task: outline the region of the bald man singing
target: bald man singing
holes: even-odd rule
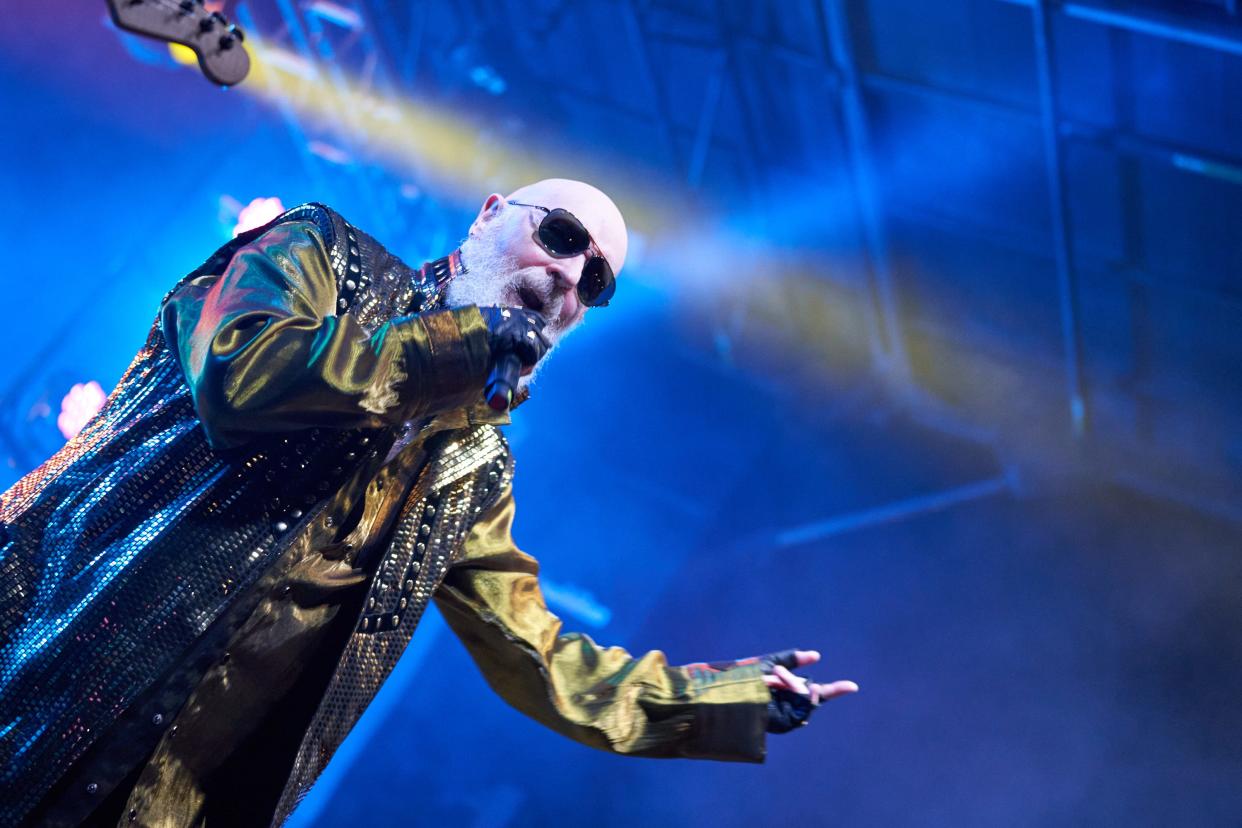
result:
[[[432,599],[497,694],[547,727],[594,748],[636,756],[762,761],[765,735],[803,726],[820,702],[858,690],[851,681],[816,684],[792,672],[819,659],[815,650],[789,650],[739,661],[670,666],[658,650],[637,657],[563,630],[539,593],[537,562],[513,544],[512,458],[501,431],[548,352],[591,311],[612,301],[628,247],[623,215],[606,195],[585,183],[555,179],[487,197],[459,250],[414,270],[326,206],[305,204],[224,246],[169,292],[144,346],[98,416],[64,449],[0,497],[1,558],[9,584],[0,630],[0,801],[6,802],[2,824],[190,826],[280,825],[305,795],[398,660]]]

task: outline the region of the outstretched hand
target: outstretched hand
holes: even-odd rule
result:
[[[773,733],[785,733],[808,724],[812,713],[823,701],[858,691],[858,685],[852,681],[842,680],[824,684],[813,682],[809,678],[797,675],[791,670],[817,663],[821,657],[818,651],[786,650],[759,658],[764,680],[769,689],[771,696],[768,706],[767,731]]]
[[[767,710],[768,714],[767,731],[774,733],[786,733],[809,723],[810,714],[824,701],[857,692],[859,688],[855,681],[841,680],[825,683],[817,683],[804,676],[796,675],[792,670],[818,663],[821,657],[819,651],[790,649],[775,653],[728,662],[702,663],[686,666],[691,669],[719,672],[741,666],[758,665],[771,696]]]
[[[772,660],[771,672],[764,675],[764,681],[771,690],[785,690],[800,695],[809,697],[812,704],[816,705],[833,698],[858,692],[859,688],[855,682],[847,680],[839,680],[827,683],[816,683],[803,676],[796,675],[790,668],[801,668],[820,662],[821,654],[816,650],[788,650],[766,657]]]

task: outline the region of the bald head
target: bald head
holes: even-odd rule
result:
[[[583,225],[616,275],[624,265],[628,244],[625,222],[618,208],[606,194],[587,183],[566,179],[547,179],[519,188],[507,196],[494,192],[484,202],[461,248],[467,271],[452,282],[446,295],[450,305],[520,306],[538,312],[548,321],[548,334],[554,341],[582,321],[588,308],[583,305],[576,291],[588,259],[596,254],[593,248],[572,256],[553,255],[538,239],[538,229],[548,210],[563,209],[573,214]]]
[[[587,183],[568,179],[545,179],[520,188],[509,194],[505,200],[540,205],[553,209],[558,207],[573,213],[584,225],[603,253],[615,273],[619,273],[624,264],[628,247],[628,236],[623,216],[613,201],[602,191]]]

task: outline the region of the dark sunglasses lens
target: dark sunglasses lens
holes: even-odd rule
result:
[[[584,227],[575,217],[562,212],[554,211],[544,218],[539,227],[539,237],[544,246],[553,254],[576,255],[586,250],[590,244],[589,235]]]
[[[596,256],[588,261],[578,285],[578,295],[583,304],[587,306],[600,306],[607,305],[615,292],[616,285],[614,276],[610,266],[603,258]]]

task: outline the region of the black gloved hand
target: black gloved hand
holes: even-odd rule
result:
[[[809,723],[810,715],[817,706],[812,700],[810,696],[783,689],[771,689],[772,698],[768,704],[768,719],[766,728],[769,733],[779,734],[788,732]]]
[[[489,331],[489,345],[493,362],[503,354],[515,354],[525,368],[534,366],[553,345],[543,332],[547,323],[541,315],[533,311],[517,307],[479,307]]]
[[[818,705],[809,694],[802,694],[786,689],[770,688],[772,698],[768,704],[768,714],[767,731],[776,734],[785,733],[807,724],[812,712]],[[773,675],[777,666],[792,670],[799,667],[795,649],[782,651],[758,657],[758,661],[764,675]]]
[[[786,650],[757,657],[764,675],[774,675],[776,665],[792,670],[798,669],[797,649],[788,649]]]
[[[817,651],[791,649],[760,656],[731,661],[687,665],[690,669],[712,672],[721,672],[738,667],[758,664],[771,694],[767,709],[767,731],[773,733],[785,733],[809,723],[810,714],[824,701],[858,691],[858,685],[852,681],[835,681],[827,684],[815,683],[804,676],[795,675],[791,671],[817,663],[821,657]],[[804,686],[807,692],[798,692],[795,688]]]

